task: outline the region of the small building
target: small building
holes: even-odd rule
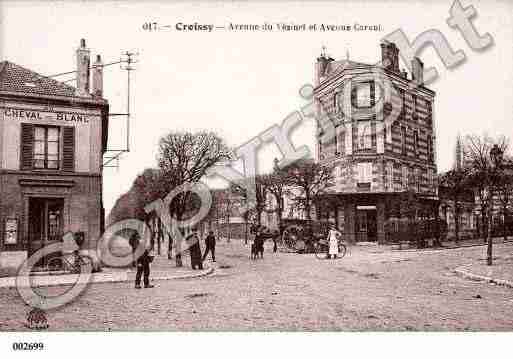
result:
[[[423,75],[424,67],[420,59],[414,58],[411,64],[412,77],[404,70],[399,70],[399,49],[392,43],[384,41],[381,45],[381,62],[377,64],[367,64],[346,59],[336,60],[323,53],[317,60],[314,94],[317,123],[317,140],[316,159],[319,163],[334,166],[334,182],[323,199],[323,208],[317,208],[317,217],[333,220],[349,241],[385,241],[385,222],[390,219],[400,217],[402,199],[409,191],[414,191],[420,200],[419,217],[434,217],[438,210],[436,175],[437,171],[435,150],[434,111],[435,92],[424,86]]]
[[[28,257],[45,246],[62,240],[63,234],[70,232],[83,232],[85,236],[84,247],[93,249],[103,230],[104,222],[104,210],[102,200],[102,158],[107,145],[109,104],[103,97],[103,66],[99,54],[94,64],[90,67],[90,52],[82,38],[76,53],[76,88],[8,61],[0,62],[0,268],[16,268]],[[45,258],[38,265],[44,268]]]

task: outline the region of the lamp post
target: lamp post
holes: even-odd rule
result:
[[[487,251],[487,265],[492,265],[493,260],[492,251],[493,247],[492,234],[492,227],[493,223],[492,219],[493,207],[493,188],[497,181],[500,174],[501,167],[503,158],[503,150],[495,143],[490,150],[490,157],[493,164],[489,195],[490,197],[490,201],[488,210],[489,212],[488,216]]]

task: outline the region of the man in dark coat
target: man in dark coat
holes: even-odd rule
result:
[[[136,267],[136,261],[135,254],[136,250],[139,245],[140,241],[140,237],[138,232],[136,231],[134,231],[130,236],[129,240],[129,244],[131,248],[132,252],[133,259],[132,263],[132,267]]]
[[[203,256],[202,260],[203,262],[206,258],[209,251],[210,251],[213,263],[214,262],[216,262],[215,257],[215,253],[216,239],[213,231],[209,231],[209,233],[206,238],[205,241],[206,248]]]
[[[194,228],[191,233],[186,239],[187,244],[189,248],[191,264],[192,269],[198,269],[202,270],[203,268],[202,260],[201,249],[199,241],[199,236],[196,229]]]
[[[141,286],[141,277],[143,274],[143,282],[145,288],[153,288],[154,286],[149,283],[150,268],[150,264],[153,260],[153,256],[150,256],[149,250],[145,250],[141,256],[137,260],[137,270],[135,282],[135,288],[140,290]]]

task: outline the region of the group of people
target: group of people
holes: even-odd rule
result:
[[[204,261],[210,253],[213,262],[216,262],[215,257],[216,238],[213,231],[209,231],[205,239],[205,250],[203,254],[201,253],[200,238],[197,228],[193,228],[191,233],[186,238],[186,242],[188,246],[190,255],[191,266],[193,270],[197,269],[202,270]],[[151,248],[147,248],[141,255],[133,261],[133,266],[137,268],[135,283],[135,288],[141,289],[141,278],[143,281],[144,288],[150,288],[155,287],[149,282],[150,270],[150,264],[154,258],[151,254]],[[269,238],[273,239],[273,252],[277,252],[277,246],[276,237],[262,228],[256,228],[254,241],[251,247],[251,258],[255,259],[259,257],[263,259],[264,245],[265,240]],[[329,246],[327,258],[336,258],[338,254],[338,239],[342,234],[332,225],[329,230],[327,239]],[[134,256],[140,242],[140,238],[138,233],[134,232],[129,241]]]
[[[205,239],[205,251],[202,256],[201,251],[199,236],[197,229],[193,228],[192,232],[186,237],[186,243],[188,244],[192,269],[203,269],[203,263],[210,252],[212,260],[215,263],[215,255],[216,239],[213,231],[209,231],[209,232]],[[154,286],[150,284],[149,278],[150,276],[150,264],[153,260],[154,256],[151,255],[152,245],[150,248],[146,248],[142,254],[142,255],[135,259],[132,264],[137,269],[136,273],[135,284],[135,289],[141,289],[141,278],[143,281],[144,288],[153,288]],[[130,236],[129,243],[132,249],[132,255],[134,255],[140,243],[140,238],[139,233],[135,232]]]

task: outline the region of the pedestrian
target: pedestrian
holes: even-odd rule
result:
[[[206,247],[202,260],[203,261],[205,260],[209,251],[210,251],[212,260],[214,262],[216,262],[215,257],[215,253],[216,239],[213,231],[210,231],[205,239],[205,243]]]
[[[276,230],[272,233],[273,249],[273,253],[276,253],[277,251],[277,241],[279,234],[280,233]]]
[[[260,228],[256,231],[254,242],[255,248],[255,257],[256,259],[260,253],[260,258],[264,259],[263,258],[264,248],[264,237],[263,230],[264,229]]]
[[[129,239],[129,244],[131,248],[133,260],[131,265],[135,268],[136,266],[136,261],[135,254],[136,250],[140,243],[140,237],[138,231],[133,231],[130,236]]]
[[[336,259],[338,254],[338,239],[341,235],[341,233],[337,230],[336,229],[335,225],[332,224],[328,232],[328,241],[329,247],[327,255],[327,259],[330,259],[332,255],[334,259]]]
[[[145,249],[143,253],[137,260],[137,270],[135,282],[135,289],[141,289],[141,276],[143,276],[143,280],[144,288],[153,288],[154,286],[150,284],[149,280],[150,272],[150,264],[153,260],[153,256],[150,255],[149,249]]]
[[[203,268],[201,252],[201,249],[199,241],[199,236],[195,227],[194,227],[190,235],[186,239],[189,250],[192,270],[198,269],[202,270]]]

